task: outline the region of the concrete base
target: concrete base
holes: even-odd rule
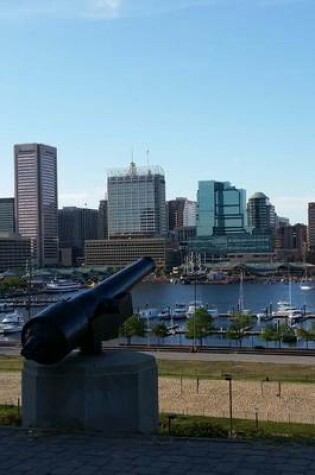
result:
[[[51,366],[45,366],[29,360],[25,361],[22,376],[22,392],[23,426],[27,428],[70,430],[102,430],[109,434],[118,433],[155,433],[158,429],[158,388],[157,369],[155,359],[151,356],[133,352],[109,350],[100,355],[94,356],[84,356],[76,351],[59,363]]]

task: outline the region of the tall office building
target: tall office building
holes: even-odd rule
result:
[[[197,232],[197,236],[221,236],[235,234],[240,234],[248,232],[246,205],[246,191],[242,189],[237,189],[228,182],[206,181],[200,181],[197,194],[197,213],[196,218]]]
[[[98,239],[108,239],[108,203],[106,198],[105,200],[101,200],[99,204],[98,223]]]
[[[267,233],[271,231],[272,225],[272,216],[273,210],[268,197],[263,193],[257,192],[249,198],[247,206],[248,220],[248,224],[250,228],[252,228],[253,233]]]
[[[76,259],[84,256],[84,246],[85,240],[92,240],[98,238],[98,227],[99,211],[94,209],[73,207],[65,207],[58,211],[58,223],[59,245],[60,249],[71,249],[72,257],[72,264],[76,264]]]
[[[107,187],[108,199],[108,230],[109,238],[127,237],[147,237],[162,236],[166,234],[166,214],[165,191],[165,179],[163,170],[159,167],[137,167],[133,161],[128,168],[108,171]]]
[[[183,227],[195,227],[196,225],[196,202],[194,201],[186,200],[184,207],[183,214]]]
[[[32,244],[32,252],[35,263],[40,267],[55,265],[58,263],[58,222],[57,213],[58,209],[57,200],[57,152],[56,148],[50,146],[39,144],[21,144],[14,147],[15,172],[15,210],[17,227],[16,231],[22,236],[30,239]]]
[[[307,227],[303,224],[298,223],[292,226],[291,225],[279,227],[275,239],[275,250],[277,259],[281,260],[292,261],[296,260],[299,261],[305,260],[306,256],[307,246]]]
[[[174,200],[168,201],[169,231],[177,230],[186,227],[191,227],[196,225],[196,203],[187,199],[187,198],[178,197]]]
[[[0,198],[0,233],[3,233],[14,234],[15,230],[15,225],[14,202],[14,198]]]

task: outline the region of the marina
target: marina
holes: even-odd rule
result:
[[[164,339],[166,344],[191,344],[191,340],[187,339],[185,333],[186,329],[187,317],[192,316],[194,306],[206,309],[213,322],[215,329],[212,335],[204,339],[204,344],[220,346],[237,346],[238,342],[230,341],[226,338],[226,331],[233,321],[233,317],[241,310],[243,314],[253,315],[252,323],[241,345],[250,347],[267,345],[259,336],[263,328],[267,325],[280,325],[287,322],[296,327],[310,330],[315,319],[315,291],[303,291],[298,282],[287,283],[277,282],[271,285],[260,282],[243,281],[241,295],[239,283],[215,286],[207,286],[200,284],[187,286],[168,283],[142,283],[132,290],[134,312],[147,320],[148,331],[145,338],[134,337],[134,341],[143,342],[149,339],[152,344],[157,340],[152,330],[157,323],[165,323],[169,331],[169,336]],[[1,302],[2,308],[5,303],[9,309],[13,307],[27,319],[35,315],[46,306],[61,300],[68,299],[77,292],[73,292],[49,294],[44,293],[36,296],[20,297]],[[5,336],[1,333],[0,341],[10,338],[19,339],[19,334]],[[305,348],[306,342],[299,339],[295,346],[299,348]],[[315,342],[309,341],[307,345],[311,348],[315,348]],[[268,342],[268,346],[277,346],[279,342]],[[0,319],[6,315],[4,311],[0,315]]]

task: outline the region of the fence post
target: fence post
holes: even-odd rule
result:
[[[231,374],[225,374],[225,380],[229,382],[228,383],[229,387],[228,386],[229,392],[228,391],[229,399],[229,410],[230,428],[230,436],[232,439],[234,431],[233,428],[233,408],[232,389],[232,379],[233,379]]]
[[[255,427],[257,431],[258,429],[259,424],[258,415],[258,409],[256,406],[255,411]]]
[[[281,397],[281,392],[282,388],[281,381],[279,381],[278,384],[278,390],[277,397]]]

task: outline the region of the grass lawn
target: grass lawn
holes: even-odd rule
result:
[[[233,437],[241,439],[266,439],[315,443],[315,426],[306,424],[294,424],[258,421],[258,425],[254,420],[233,419]],[[230,419],[200,416],[195,416],[171,415],[171,420],[169,421],[168,414],[160,414],[160,435],[170,435],[178,437],[198,437],[221,438],[228,438],[230,435]],[[0,405],[0,425],[21,425],[21,420],[20,407],[9,405]]]
[[[0,405],[0,425],[20,425],[21,421],[20,408],[16,406],[10,405]]]
[[[255,420],[233,419],[233,433],[234,437],[242,439],[254,438],[265,439],[299,441],[306,441],[315,444],[315,426],[307,424],[294,424],[263,421],[258,421],[258,425]],[[200,416],[189,416],[177,415],[169,422],[169,418],[167,414],[160,414],[160,433],[164,435],[170,435],[180,437],[205,437],[228,438],[230,433],[230,419]]]
[[[4,372],[21,371],[23,364],[23,359],[22,357],[18,355],[16,356],[12,356],[0,355],[0,372]]]
[[[263,363],[251,362],[215,361],[211,362],[205,361],[183,361],[158,358],[157,360],[159,375],[164,376],[178,376],[183,375],[184,378],[196,377],[196,375],[203,379],[221,379],[225,373],[232,374],[234,379],[263,380],[267,378],[270,380],[281,381],[304,382],[315,382],[315,358],[314,361],[314,366],[309,365],[289,364]],[[24,359],[20,356],[10,356],[0,355],[0,372],[21,371]]]
[[[304,382],[315,382],[315,358],[314,361],[314,366],[309,365],[289,364],[284,364],[252,362],[215,361],[211,362],[205,361],[187,361],[171,360],[159,358],[157,361],[160,376],[176,376],[183,375],[184,378],[194,377],[198,376],[204,379],[221,379],[225,373],[232,374],[234,379],[265,380],[268,376],[269,380],[281,381]]]

